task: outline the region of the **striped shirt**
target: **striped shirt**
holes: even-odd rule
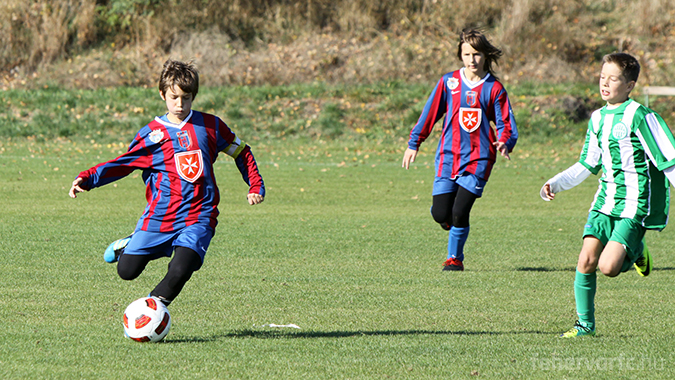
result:
[[[586,138],[579,162],[596,175],[601,168],[603,173],[599,180],[599,186],[590,209],[610,216],[633,219],[648,229],[663,229],[667,224],[669,208],[669,181],[661,171],[675,165],[675,138],[666,124],[658,114],[635,101],[629,99],[617,108],[604,107],[594,112],[589,122]]]
[[[220,198],[213,166],[220,151],[232,156],[244,180],[250,186],[249,193],[265,194],[265,188],[254,157],[249,147],[239,139],[221,119],[213,115],[192,111],[181,124],[173,124],[164,117],[157,117],[138,132],[126,153],[112,160],[102,163],[82,172],[77,176],[83,178],[82,188],[87,189],[99,187],[124,177],[137,169],[143,170],[143,179],[146,185],[147,206],[135,229],[151,232],[172,232],[197,223],[215,227],[217,223],[218,209]]]
[[[487,181],[496,159],[496,148],[492,143],[499,141],[505,143],[509,152],[515,147],[518,137],[518,133],[515,120],[507,93],[502,84],[493,76],[488,74],[478,82],[469,82],[464,74],[464,68],[445,74],[439,81],[429,97],[418,121],[411,131],[408,143],[410,149],[417,150],[423,141],[427,139],[437,121],[445,115],[435,160],[437,177],[454,179],[466,173],[472,174]],[[494,128],[489,124],[494,122]]]

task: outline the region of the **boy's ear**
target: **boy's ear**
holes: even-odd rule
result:
[[[635,88],[636,82],[637,81],[630,81],[628,84],[628,91],[630,92]]]
[[[164,92],[160,90],[159,91],[160,96],[164,102],[165,101],[166,101]]]

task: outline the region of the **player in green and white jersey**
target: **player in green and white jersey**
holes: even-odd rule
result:
[[[614,277],[634,266],[641,276],[648,276],[652,267],[651,257],[644,243],[644,236],[647,229],[661,230],[667,225],[669,206],[669,182],[675,183],[675,138],[662,118],[650,109],[629,98],[639,76],[640,67],[636,58],[624,53],[613,53],[604,57],[599,86],[601,96],[608,104],[593,113],[589,122],[585,143],[578,162],[549,180],[541,189],[540,194],[545,201],[553,200],[557,192],[570,189],[602,169],[599,186],[592,204],[583,234],[583,242],[576,269],[574,289],[578,320],[572,328],[560,337],[595,336],[595,322],[594,299],[596,291],[596,267],[608,277]]]

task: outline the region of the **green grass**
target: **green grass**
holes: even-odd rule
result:
[[[400,168],[402,147],[318,141],[308,143],[263,141],[252,145],[269,191],[265,203],[251,208],[245,201],[246,188],[231,160],[223,156],[216,165],[222,198],[220,223],[202,269],[193,276],[171,308],[173,328],[162,344],[140,344],[122,337],[121,314],[127,303],[148,293],[164,274],[168,260],[154,261],[138,279],[127,283],[117,277],[114,265],[104,263],[101,256],[108,243],[131,231],[144,206],[143,185],[137,174],[70,200],[66,193],[77,172],[116,155],[123,147],[69,141],[45,144],[16,139],[0,144],[0,235],[0,377],[11,379],[117,379],[124,378],[211,379],[310,378],[314,379],[527,378],[672,378],[675,319],[671,288],[675,280],[675,256],[670,252],[675,228],[647,235],[656,268],[648,279],[631,272],[612,279],[599,275],[596,308],[599,335],[593,339],[563,340],[556,338],[575,321],[572,283],[583,224],[597,183],[591,179],[547,204],[537,194],[543,182],[575,161],[579,144],[553,146],[521,140],[510,162],[499,160],[484,196],[474,205],[464,273],[442,273],[447,236],[429,217],[434,142],[427,145],[410,171]],[[301,330],[261,327],[268,323],[300,325]]]

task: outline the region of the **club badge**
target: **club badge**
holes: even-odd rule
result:
[[[175,162],[177,171],[181,178],[191,183],[195,182],[203,174],[203,159],[201,150],[195,150],[174,154]]]
[[[622,122],[620,122],[613,126],[612,130],[612,134],[613,138],[617,140],[621,140],[627,137],[628,135],[628,127]]]
[[[482,110],[479,108],[469,108],[461,107],[459,110],[459,122],[461,127],[466,131],[470,133],[474,131],[480,127],[482,120]]]
[[[150,141],[154,143],[158,143],[164,139],[164,133],[162,130],[158,129],[157,130],[153,130],[149,135],[149,137]]]
[[[447,85],[450,90],[453,90],[457,88],[459,84],[459,80],[456,78],[452,77],[447,80]]]
[[[473,91],[467,91],[466,94],[466,101],[468,106],[470,107],[474,107],[476,106],[477,98],[477,92]]]
[[[191,139],[189,134],[188,131],[179,131],[177,134],[179,145],[183,148],[187,150],[190,149],[191,143]]]

